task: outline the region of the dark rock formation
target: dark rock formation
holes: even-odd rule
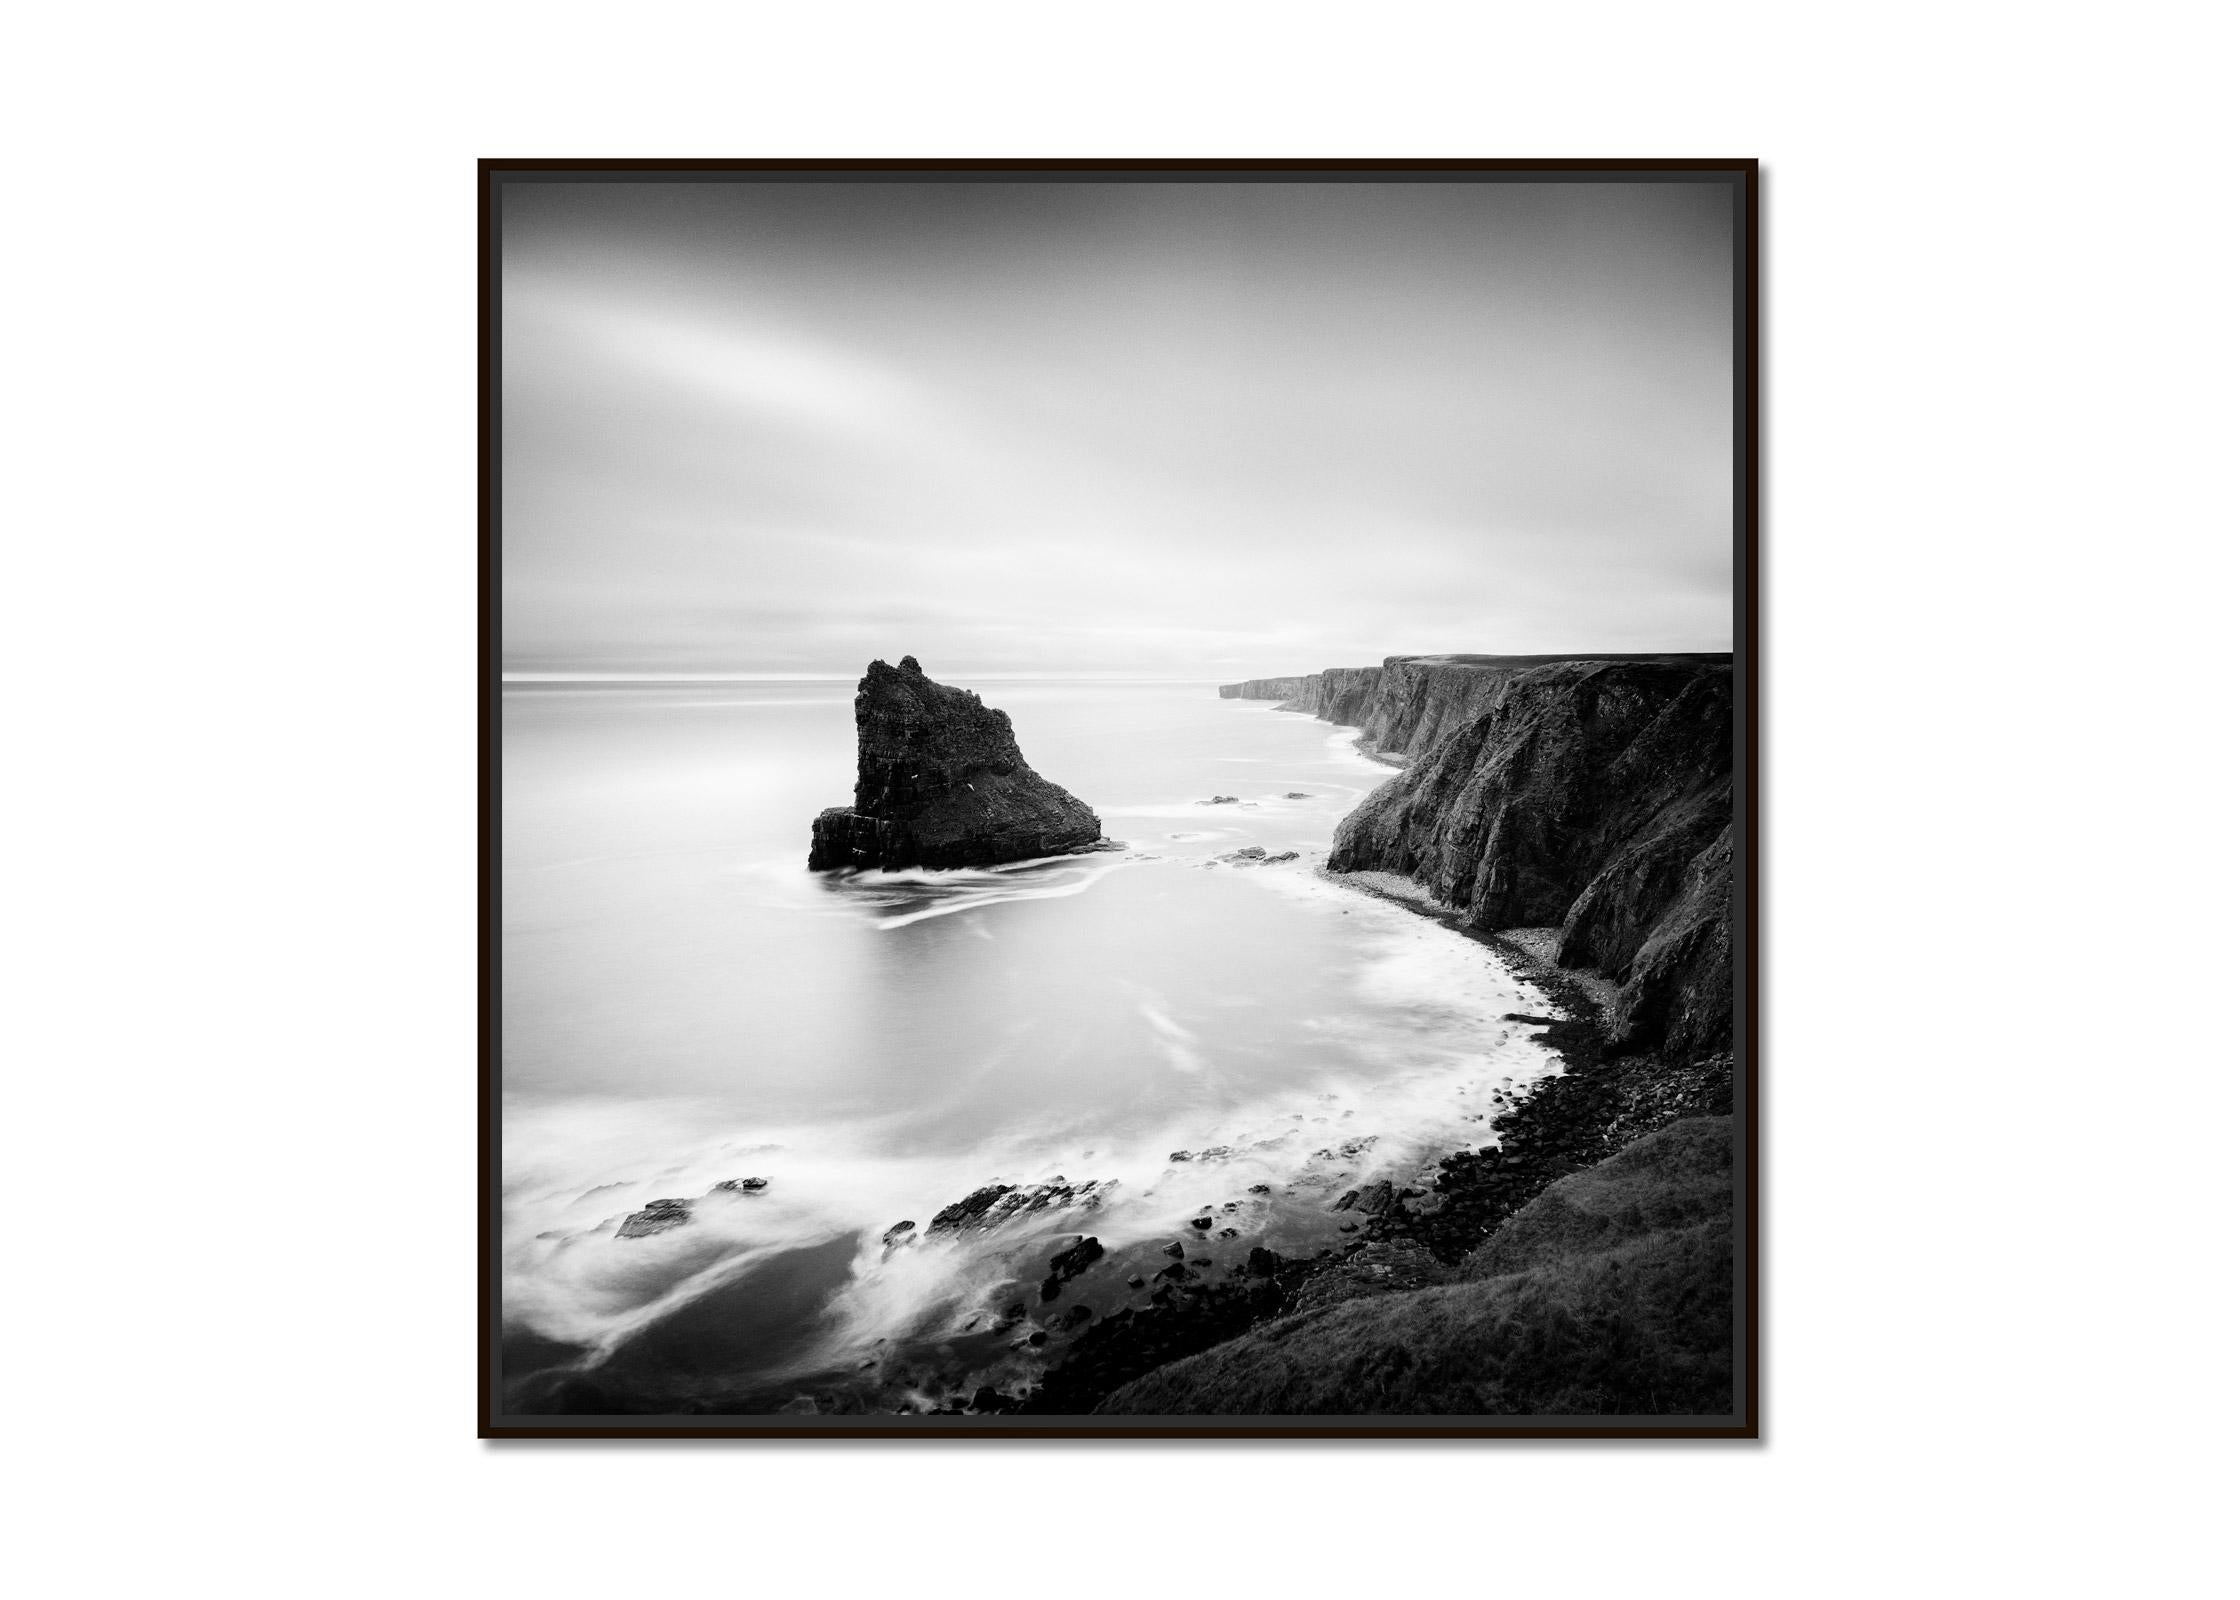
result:
[[[1380,1215],[1398,1202],[1393,1185],[1388,1180],[1379,1180],[1362,1189],[1348,1192],[1332,1209],[1337,1211],[1356,1210],[1368,1216]]]
[[[1046,1303],[1056,1299],[1064,1287],[1104,1255],[1104,1248],[1096,1237],[1088,1236],[1050,1258],[1050,1272],[1040,1285],[1040,1299]]]
[[[1617,1043],[1683,1055],[1730,1048],[1732,1039],[1731,890],[1734,713],[1731,660],[1568,661],[1507,675],[1492,708],[1453,730],[1398,778],[1378,789],[1338,826],[1329,860],[1332,871],[1385,870],[1412,876],[1481,930],[1560,926],[1560,962],[1606,973],[1621,985],[1611,1024]]]
[[[1003,1198],[1016,1192],[1013,1185],[995,1184],[975,1191],[963,1199],[937,1211],[928,1226],[928,1233],[960,1231],[987,1220],[988,1214]]]
[[[890,1249],[903,1242],[915,1232],[917,1226],[914,1220],[906,1219],[890,1227],[882,1236],[882,1243]]]
[[[626,1218],[617,1231],[617,1238],[638,1238],[666,1231],[685,1224],[691,1220],[692,1201],[684,1198],[666,1198],[651,1201],[642,1209]]]
[[[1005,712],[985,706],[976,693],[930,681],[913,657],[905,656],[898,668],[873,660],[855,695],[858,759],[853,807],[827,809],[813,823],[809,869],[975,866],[1078,852],[1099,847],[1102,825],[1087,805],[1027,767]]]
[[[1053,1209],[1097,1210],[1106,1191],[1117,1181],[1069,1183],[1061,1177],[1026,1187],[1001,1184],[987,1186],[938,1211],[927,1225],[927,1235],[992,1229],[1017,1218]]]
[[[770,1179],[760,1177],[742,1177],[720,1182],[711,1189],[710,1193],[730,1192],[744,1194],[759,1193],[768,1188]]]

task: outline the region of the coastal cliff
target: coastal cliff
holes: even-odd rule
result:
[[[1271,698],[1298,684],[1278,708],[1361,728],[1363,748],[1407,769],[1339,824],[1328,863],[1333,872],[1386,871],[1412,878],[1481,931],[1556,929],[1551,958],[1561,967],[1589,972],[1618,986],[1606,1020],[1612,1045],[1683,1057],[1732,1048],[1732,656],[1723,654],[1607,655],[1559,656],[1393,656],[1374,668],[1329,668],[1311,677],[1251,680],[1221,688],[1230,698]]]
[[[914,657],[905,656],[897,667],[875,659],[859,684],[854,707],[859,742],[854,806],[830,808],[813,820],[809,869],[943,867],[986,865],[1094,849],[1101,841],[1101,822],[1088,806],[1026,765],[1006,713],[983,704],[976,693],[929,680]]]
[[[1373,667],[1329,668],[1312,675],[1258,679],[1219,686],[1222,698],[1281,701],[1278,710],[1308,714],[1362,731],[1361,745],[1371,753],[1403,761],[1419,757],[1456,728],[1491,709],[1505,684],[1517,674],[1566,662],[1653,662],[1678,665],[1729,661],[1724,655],[1509,655],[1439,654],[1389,656]]]
[[[1290,701],[1307,694],[1310,686],[1315,680],[1311,677],[1286,677],[1282,678],[1258,679],[1220,686],[1217,693],[1223,698]]]
[[[1384,871],[1409,876],[1480,931],[1557,928],[1557,964],[1591,971],[1619,985],[1609,1018],[1610,1042],[1621,1048],[1659,1050],[1676,1058],[1732,1047],[1731,899],[1734,711],[1731,661],[1710,661],[1577,659],[1505,674],[1491,707],[1453,728],[1397,778],[1372,793],[1337,829],[1328,863],[1333,872]]]

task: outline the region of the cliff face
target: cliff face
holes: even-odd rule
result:
[[[1324,720],[1347,726],[1361,726],[1374,699],[1384,670],[1380,667],[1326,669],[1316,676],[1311,696],[1279,709],[1293,709],[1310,712]]]
[[[1439,657],[1391,657],[1384,662],[1356,718],[1348,718],[1363,729],[1366,742],[1378,750],[1413,760],[1454,729],[1490,708],[1504,682],[1517,670],[1510,658]]]
[[[1094,848],[1101,838],[1101,823],[1087,805],[1027,767],[1005,712],[984,706],[977,694],[929,680],[913,657],[905,656],[898,667],[872,661],[855,697],[858,755],[854,806],[823,811],[813,822],[809,869],[982,866]]]
[[[1559,962],[1604,972],[1621,984],[1612,1024],[1614,1044],[1681,1055],[1729,1048],[1732,1035],[1730,931],[1733,703],[1731,657],[1568,661],[1502,672],[1489,707],[1427,742],[1425,732],[1478,693],[1396,678],[1395,703],[1421,708],[1415,723],[1389,725],[1426,749],[1405,773],[1371,794],[1337,829],[1329,862],[1332,871],[1384,870],[1411,876],[1480,929],[1560,926]]]
[[[1218,690],[1219,697],[1255,700],[1294,700],[1309,692],[1308,688],[1314,678],[1302,676],[1258,679],[1220,686]]]

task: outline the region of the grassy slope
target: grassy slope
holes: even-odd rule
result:
[[[1276,1320],[1214,1349],[1158,1369],[1112,1394],[1099,1411],[1126,1414],[1711,1414],[1730,1410],[1732,1326],[1731,1119],[1684,1120],[1637,1141],[1596,1167],[1561,1180],[1503,1224],[1463,1265],[1456,1284],[1352,1301]]]

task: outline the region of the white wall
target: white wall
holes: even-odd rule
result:
[[[137,6],[34,9],[11,23],[6,307],[10,923],[10,1459],[27,1594],[530,1594],[1338,1592],[1682,1595],[2208,1593],[2231,1500],[2230,903],[2233,352],[2228,12],[2204,5],[1204,6]],[[486,1446],[472,1440],[473,159],[477,155],[1757,155],[1767,162],[1770,1382],[1763,1446]]]

